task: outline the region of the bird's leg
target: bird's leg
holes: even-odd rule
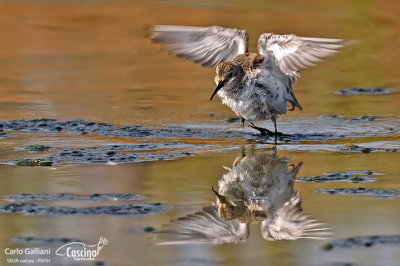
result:
[[[274,132],[271,131],[267,129],[255,126],[252,122],[248,125],[252,128],[258,130],[261,134],[261,136],[271,136],[275,135]]]
[[[241,128],[244,128],[245,126],[245,117],[244,119],[241,115],[240,117],[241,121],[240,119],[240,124]]]
[[[273,118],[271,119],[274,125],[275,132],[275,136],[281,136],[284,134],[282,132],[278,132],[277,129],[277,127],[276,118]]]
[[[244,145],[242,145],[241,148],[241,155],[243,159],[246,155],[246,149]]]

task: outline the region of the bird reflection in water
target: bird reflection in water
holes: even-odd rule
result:
[[[243,151],[241,156],[234,161],[232,168],[224,167],[227,171],[218,182],[219,190],[212,189],[216,196],[216,202],[211,206],[203,207],[201,211],[181,217],[169,224],[167,229],[161,232],[173,234],[174,240],[158,243],[163,245],[174,244],[203,243],[221,244],[226,243],[237,243],[246,241],[250,231],[250,224],[261,223],[261,232],[264,239],[269,241],[280,240],[295,240],[301,238],[323,239],[330,234],[323,224],[317,222],[304,213],[302,209],[302,202],[298,192],[294,190],[294,181],[302,165],[302,161],[295,165],[289,164],[287,159],[278,157],[275,150],[257,150],[251,149],[247,154]]]

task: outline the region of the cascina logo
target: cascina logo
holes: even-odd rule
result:
[[[85,243],[79,242],[71,242],[62,246],[56,250],[55,254],[59,256],[64,256],[72,258],[76,261],[91,261],[95,260],[98,255],[103,247],[109,244],[109,242],[105,237],[101,236],[97,244],[91,245],[86,245]]]

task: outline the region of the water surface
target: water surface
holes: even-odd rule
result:
[[[360,236],[384,236],[399,235],[399,197],[379,197],[359,195],[335,195],[315,193],[318,189],[359,188],[382,190],[399,190],[398,180],[400,172],[399,159],[399,107],[399,3],[390,0],[380,1],[317,3],[313,1],[293,1],[289,3],[256,1],[249,3],[238,1],[33,1],[1,1],[0,9],[0,120],[11,120],[49,118],[59,121],[81,119],[97,123],[109,123],[116,127],[141,126],[153,133],[167,129],[171,133],[148,136],[117,135],[122,131],[113,131],[109,134],[96,133],[82,134],[65,129],[58,132],[49,131],[5,130],[0,138],[0,189],[2,206],[8,204],[7,196],[23,193],[67,193],[79,195],[98,193],[133,193],[147,197],[139,201],[50,201],[33,203],[49,206],[89,207],[143,203],[158,203],[175,207],[158,214],[141,216],[89,215],[43,216],[3,213],[0,222],[0,246],[2,265],[5,261],[4,249],[42,246],[57,249],[61,243],[36,244],[12,240],[19,237],[78,239],[94,245],[102,235],[111,243],[103,248],[97,259],[111,265],[336,265],[348,263],[360,265],[395,265],[400,260],[399,245],[323,249],[325,243]],[[254,49],[258,35],[264,32],[293,33],[304,36],[358,39],[358,43],[349,47],[315,67],[304,71],[295,88],[295,94],[305,110],[292,112],[278,120],[279,129],[292,136],[279,142],[275,155],[293,165],[303,162],[297,177],[323,176],[327,173],[344,173],[348,171],[374,171],[381,175],[371,175],[372,182],[294,182],[294,188],[302,199],[303,212],[331,229],[332,237],[327,240],[266,241],[259,232],[259,224],[250,224],[250,234],[244,243],[218,245],[202,244],[159,246],[159,235],[145,232],[143,228],[163,229],[171,220],[196,212],[217,200],[210,186],[218,187],[218,182],[227,171],[222,166],[230,167],[243,150],[263,151],[274,146],[274,140],[260,138],[250,129],[241,130],[237,122],[228,122],[235,115],[217,100],[208,101],[214,87],[214,71],[169,55],[145,38],[145,26],[154,24],[172,24],[202,26],[217,25],[247,29]],[[49,158],[63,149],[75,150],[116,145],[133,145],[152,144],[133,151],[140,160],[114,165],[84,161],[63,161],[59,159],[50,167],[21,167],[13,165],[14,160],[26,158]],[[395,93],[384,95],[337,95],[335,91],[354,87],[395,89]],[[32,144],[43,144],[53,148],[45,152],[29,152],[22,148]],[[52,264],[62,264],[61,260],[53,255]],[[171,158],[165,154],[181,154]],[[262,125],[271,128],[272,122]]]

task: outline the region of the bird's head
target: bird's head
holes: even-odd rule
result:
[[[214,192],[218,199],[216,202],[218,207],[218,213],[221,219],[225,221],[229,221],[235,219],[239,217],[245,212],[246,208],[245,204],[244,204],[243,200],[238,200],[230,199],[229,197],[222,195],[218,192],[212,187],[212,191]]]
[[[216,74],[215,81],[217,85],[217,86],[212,95],[210,99],[211,100],[212,100],[216,93],[221,89],[226,90],[230,90],[236,88],[242,80],[245,74],[245,73],[242,67],[231,62],[223,62],[219,64],[218,65],[216,69]]]

